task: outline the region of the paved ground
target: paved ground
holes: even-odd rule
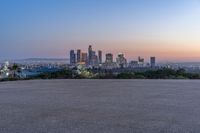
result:
[[[0,83],[0,133],[200,133],[200,81],[174,80],[48,80],[44,81],[37,80],[33,81],[28,81],[6,82]]]

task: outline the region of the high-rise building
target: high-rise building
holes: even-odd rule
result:
[[[94,55],[92,59],[92,64],[93,66],[97,66],[98,64],[98,56],[96,55]]]
[[[94,51],[92,51],[92,56],[93,58],[96,54],[96,52]]]
[[[141,58],[139,55],[138,60],[138,65],[141,67],[145,66],[144,65],[144,58]]]
[[[150,65],[151,67],[155,67],[156,65],[156,57],[150,57]]]
[[[92,55],[91,64],[90,65],[94,66],[98,64],[98,58],[95,51],[92,51]]]
[[[106,59],[105,63],[113,63],[113,54],[112,53],[108,53],[107,55],[106,53]]]
[[[113,54],[112,53],[108,53],[107,52],[106,57],[105,63],[102,64],[102,68],[107,69],[112,69],[117,68],[117,66],[116,62],[113,62]]]
[[[127,61],[125,57],[124,58],[124,54],[121,53],[117,55],[119,56],[116,58],[116,60],[118,67],[122,68],[127,67]]]
[[[88,52],[88,64],[91,65],[92,63],[92,56],[93,50],[92,52],[92,47],[93,46],[89,45]]]
[[[88,57],[87,53],[82,53],[82,57],[81,62],[85,63],[83,64],[88,64]]]
[[[70,65],[75,65],[76,63],[76,55],[73,49],[72,51],[71,49],[70,54]]]
[[[100,49],[98,52],[98,63],[101,64],[102,64],[102,51]]]
[[[135,60],[131,61],[130,60],[129,67],[133,68],[138,67],[138,61],[133,61]]]
[[[82,58],[81,55],[82,57],[81,50],[79,48],[77,51],[77,63],[80,63]]]

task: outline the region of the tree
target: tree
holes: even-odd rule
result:
[[[19,67],[17,64],[13,64],[12,69],[14,73],[13,77],[15,78],[17,76],[16,72],[18,71]]]
[[[12,70],[16,70],[20,67],[16,64],[13,64],[12,69]]]

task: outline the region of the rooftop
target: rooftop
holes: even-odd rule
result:
[[[200,81],[196,80],[32,80],[28,81],[24,81],[4,82],[0,83],[0,133],[11,133],[15,132],[26,133],[108,133],[185,133],[191,132],[196,133],[200,133],[200,114],[200,99]]]

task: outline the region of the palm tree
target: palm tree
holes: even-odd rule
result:
[[[14,75],[12,76],[16,77],[16,73],[19,68],[20,67],[16,64],[13,64],[12,69],[14,71]]]

